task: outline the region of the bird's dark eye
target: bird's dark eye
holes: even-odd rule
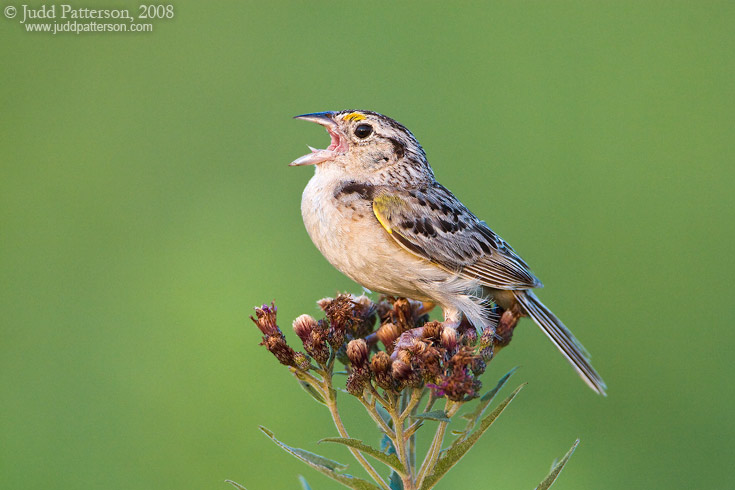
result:
[[[372,126],[368,124],[360,124],[355,128],[354,132],[355,136],[356,136],[361,139],[367,138],[371,133],[372,135],[373,130]]]

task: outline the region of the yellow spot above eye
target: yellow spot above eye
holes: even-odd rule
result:
[[[367,118],[363,115],[357,112],[354,112],[347,114],[342,118],[345,120],[354,121],[358,121],[366,119]]]

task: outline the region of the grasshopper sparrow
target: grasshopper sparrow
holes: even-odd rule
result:
[[[410,131],[398,122],[375,112],[348,110],[300,115],[295,118],[318,123],[325,127],[331,137],[330,147],[320,150],[311,148],[311,153],[296,159],[291,166],[315,165],[315,173],[304,190],[301,207],[304,223],[313,242],[330,263],[343,273],[369,290],[441,305],[447,324],[458,326],[463,316],[480,331],[487,327],[495,328],[498,317],[491,312],[494,303],[505,311],[531,317],[594,391],[605,395],[605,384],[590,363],[587,352],[560,320],[536,296],[531,289],[543,286],[512,248],[471,212],[448,190],[436,181],[423,149]]]

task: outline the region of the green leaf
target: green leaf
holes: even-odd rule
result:
[[[311,396],[320,404],[327,405],[321,393],[313,386],[309,383],[299,380],[299,385]]]
[[[404,490],[403,481],[402,481],[400,476],[394,471],[392,471],[390,476],[389,487],[391,490]]]
[[[337,471],[345,469],[347,466],[299,448],[294,448],[287,445],[275,438],[272,432],[263,426],[259,426],[260,430],[276,444],[289,453],[318,471],[335,480],[349,488],[355,490],[380,490],[379,487],[365,480],[351,476],[352,475],[338,473]]]
[[[460,431],[452,431],[453,434],[458,436],[458,440],[462,440],[466,438],[476,425],[478,420],[480,419],[497,394],[504,386],[512,375],[518,368],[514,367],[499,380],[496,386],[480,398],[480,401],[475,410],[461,417],[468,421],[464,430]]]
[[[225,480],[225,482],[230,484],[236,488],[238,490],[247,490],[246,488],[239,484],[231,480]]]
[[[311,487],[303,476],[299,475],[299,480],[302,486],[302,490],[311,490]]]
[[[335,438],[325,438],[319,441],[319,443],[326,442],[331,442],[345,445],[351,447],[369,455],[400,473],[400,474],[405,475],[406,471],[396,454],[388,454],[372,447],[357,439],[341,438],[337,437]]]
[[[443,422],[451,422],[451,420],[447,415],[445,411],[441,410],[434,410],[436,411],[427,412],[411,416],[412,418],[433,420]]]
[[[381,439],[381,451],[387,454],[396,454],[396,451],[392,441],[389,436],[385,433]]]
[[[561,460],[556,463],[549,474],[539,485],[535,490],[545,490],[549,489],[558,477],[561,472],[563,468],[570,458],[574,452],[580,441],[578,438],[573,445]]]
[[[378,404],[376,404],[376,409],[381,418],[386,424],[386,425],[391,426],[392,422],[392,419],[390,414],[382,405]]]
[[[478,428],[470,435],[463,440],[458,439],[447,449],[442,454],[435,465],[433,473],[424,480],[419,490],[429,490],[461,459],[486,431],[526,384],[520,386],[507,398],[502,402],[488,415],[481,421]]]
[[[496,395],[504,386],[518,368],[514,367],[499,380],[496,386],[481,397],[477,408],[472,412],[463,416],[466,419],[475,421],[481,417],[486,409],[493,400]]]

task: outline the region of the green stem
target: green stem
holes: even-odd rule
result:
[[[446,430],[449,422],[440,422],[433,439],[432,443],[416,478],[417,486],[419,489],[428,474],[430,468],[433,468],[438,459]],[[447,400],[445,407],[445,411],[447,418],[451,418],[456,412],[462,404],[461,402],[455,402]]]
[[[413,490],[415,489],[408,457],[406,446],[406,438],[404,434],[404,420],[399,416],[397,407],[394,407],[390,412],[394,425],[395,431],[395,438],[394,443],[397,455],[400,461],[407,470],[405,475],[401,475],[404,490]]]
[[[338,412],[336,401],[336,394],[331,387],[331,376],[326,376],[323,388],[323,395],[333,419],[336,427],[341,437],[346,438],[350,438]],[[374,468],[357,449],[348,447],[350,452],[370,475],[377,484],[384,490],[390,490],[390,488]]]
[[[370,402],[366,401],[363,397],[358,397],[358,399],[363,405],[370,416],[387,436],[392,440],[396,439],[395,438],[395,432],[388,426],[380,415],[377,411],[375,407],[375,401]]]

